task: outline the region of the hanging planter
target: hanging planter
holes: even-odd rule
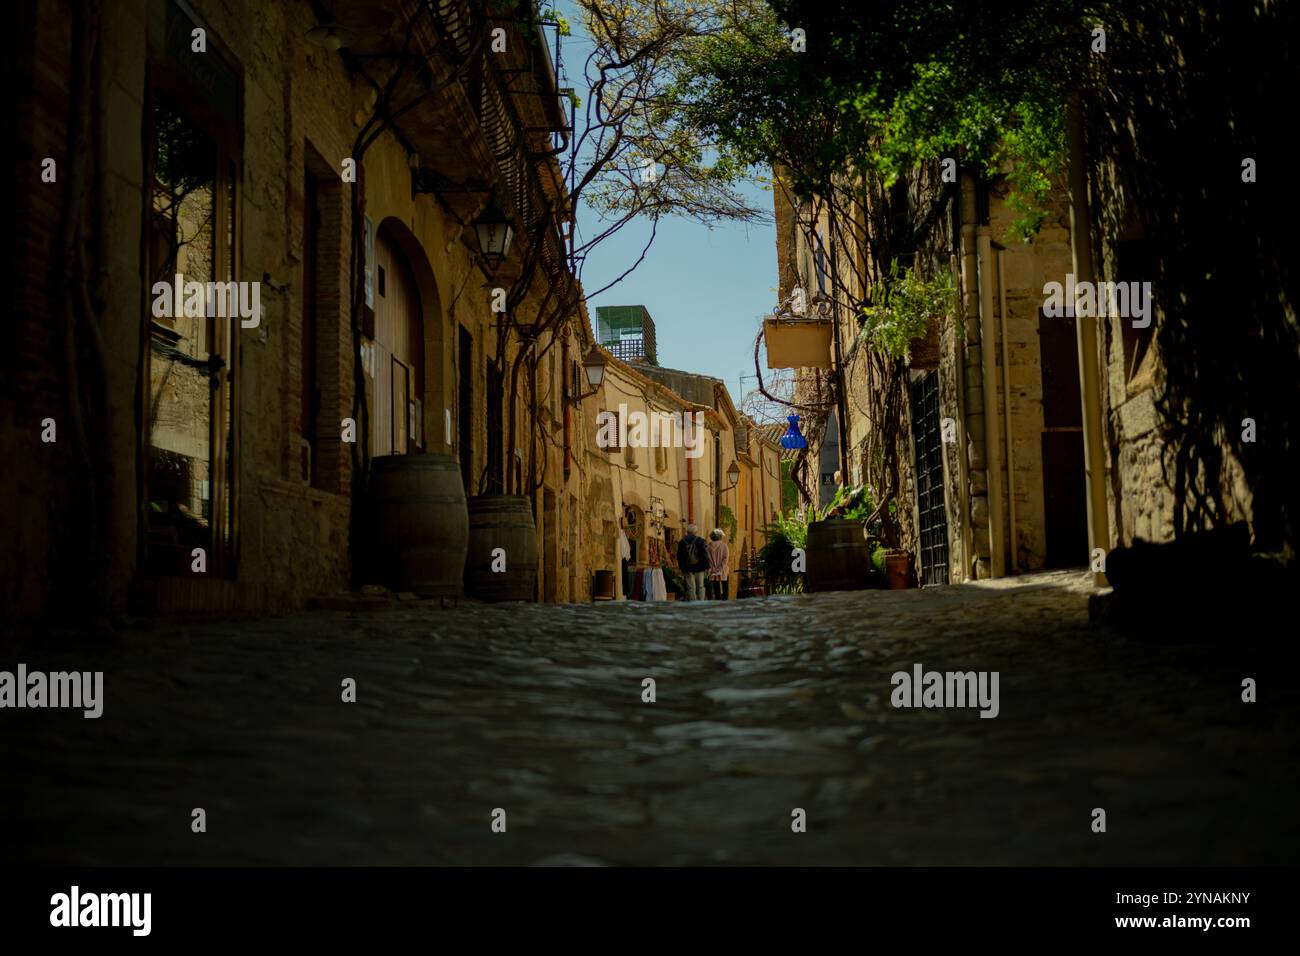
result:
[[[907,358],[909,367],[919,370],[936,369],[940,363],[940,318],[956,309],[956,290],[950,273],[941,269],[931,278],[924,278],[909,269],[902,269],[895,260],[888,279],[889,296],[886,304],[864,306],[859,317],[860,337],[873,347],[897,359]]]
[[[817,367],[830,369],[833,322],[829,319],[771,316],[765,316],[764,321],[764,333],[767,355],[767,365],[768,369]]]
[[[915,370],[931,370],[939,368],[941,352],[939,324],[939,318],[937,315],[930,318],[924,333],[910,340],[908,347],[909,360],[908,365]]]

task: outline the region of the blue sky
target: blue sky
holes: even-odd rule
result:
[[[640,266],[622,282],[588,302],[594,327],[596,306],[644,304],[655,322],[660,365],[716,376],[724,380],[737,405],[745,392],[753,388],[753,342],[762,317],[775,306],[777,277],[775,233],[772,223],[705,225],[674,217],[661,220],[655,241]],[[593,249],[583,273],[584,286],[592,291],[602,287],[634,263],[650,234],[650,222],[634,221]],[[578,213],[580,236],[596,234],[597,214],[585,208]],[[771,194],[755,187],[746,191],[754,205],[770,209]]]
[[[735,403],[739,404],[744,393],[754,388],[753,343],[763,315],[771,311],[776,301],[777,269],[774,225],[770,223],[705,225],[677,217],[661,218],[654,244],[634,272],[609,290],[588,300],[593,327],[596,306],[644,304],[655,322],[660,365],[715,376],[725,381]],[[593,248],[583,269],[583,286],[594,293],[635,263],[651,232],[650,221],[637,219]],[[572,35],[561,40],[565,79],[586,102],[588,93],[580,71],[590,46],[573,3],[563,0],[557,5],[570,24]],[[578,212],[579,240],[600,232],[600,217],[583,203]],[[741,190],[753,207],[772,211],[772,193],[748,184]]]

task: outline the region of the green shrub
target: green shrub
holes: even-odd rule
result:
[[[776,521],[763,527],[767,542],[755,553],[755,571],[769,593],[800,593],[803,589],[803,575],[792,570],[794,550],[806,548],[808,519],[815,520],[816,510],[810,507],[807,517],[796,512],[778,515]]]

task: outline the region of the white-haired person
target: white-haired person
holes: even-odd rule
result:
[[[729,600],[729,547],[722,529],[713,529],[707,547],[709,566],[707,587],[709,598],[713,600]]]

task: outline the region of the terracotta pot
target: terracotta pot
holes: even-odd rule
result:
[[[908,589],[916,586],[913,555],[909,552],[898,550],[886,551],[885,564],[887,584],[889,589]]]

